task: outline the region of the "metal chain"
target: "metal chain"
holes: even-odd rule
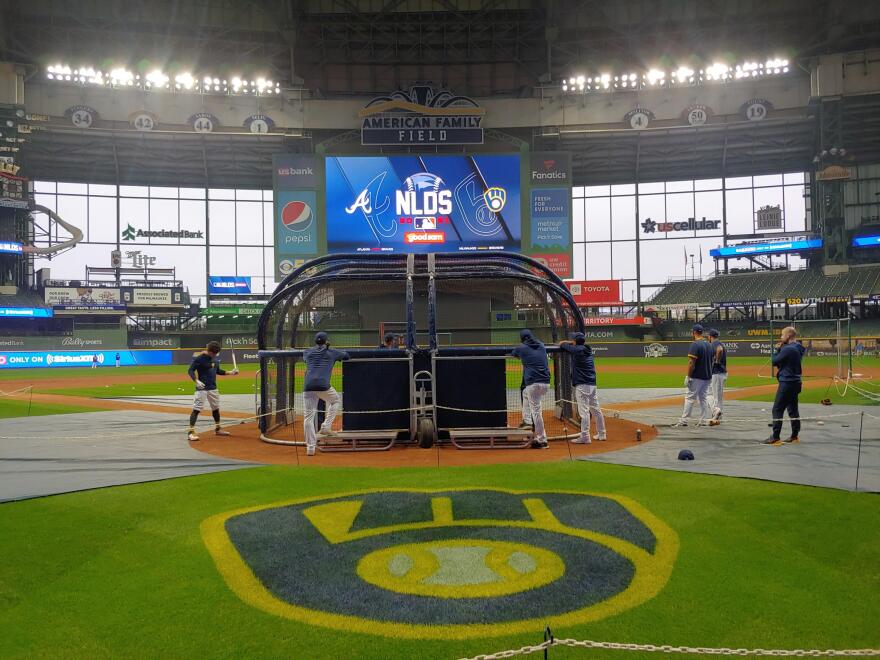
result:
[[[465,660],[494,660],[539,652],[555,645],[577,648],[689,654],[737,656],[773,656],[796,657],[835,657],[839,656],[860,657],[873,657],[880,656],[880,649],[845,649],[841,650],[829,649],[824,650],[816,649],[807,650],[799,649],[762,649],[697,647],[607,642],[554,638],[537,645],[523,647],[516,649],[475,656]]]

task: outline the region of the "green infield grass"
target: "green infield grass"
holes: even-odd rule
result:
[[[249,469],[0,504],[0,647],[3,658],[221,658],[456,658],[539,643],[542,630],[458,640],[414,639],[344,631],[275,616],[244,602],[226,585],[199,529],[208,518],[246,507],[263,507],[282,501],[369,489],[514,489],[520,491],[573,491],[626,497],[647,509],[678,538],[669,579],[652,599],[588,623],[554,628],[556,637],[675,645],[807,649],[880,648],[880,526],[880,500],[874,495],[740,479],[579,462],[421,470],[403,468],[375,470],[272,467]],[[551,649],[550,658],[630,658],[626,651],[572,650]],[[291,565],[287,580],[308,580],[310,573],[297,570],[299,548],[290,547],[267,561]],[[469,502],[471,516],[505,518],[487,499]],[[333,577],[314,588],[344,597]],[[541,601],[543,591],[536,588],[528,603],[551,609],[555,603]],[[324,524],[343,532],[347,529],[330,520]],[[445,614],[437,609],[438,625]]]
[[[18,399],[0,398],[0,418],[8,418],[30,416],[36,416],[73,413],[88,412],[92,412],[100,409],[100,405],[98,402],[95,407],[90,407],[61,404],[37,402],[30,402],[27,400]]]

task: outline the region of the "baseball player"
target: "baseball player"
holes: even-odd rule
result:
[[[386,332],[383,338],[383,342],[377,347],[380,349],[392,349],[396,348],[395,343],[396,338],[394,334],[390,332]]]
[[[521,344],[513,349],[509,354],[520,359],[523,367],[524,397],[528,405],[531,420],[534,425],[534,432],[532,448],[539,449],[545,449],[549,448],[544,426],[541,407],[541,401],[549,386],[550,380],[550,374],[546,349],[543,343],[533,337],[531,331],[523,328],[520,332]],[[525,410],[523,414],[525,420]]]
[[[585,335],[579,331],[572,334],[573,341],[560,341],[560,349],[570,354],[572,361],[572,378],[578,410],[581,420],[581,434],[579,438],[571,441],[576,444],[591,444],[590,431],[590,415],[594,415],[596,419],[596,434],[594,440],[603,441],[607,440],[605,420],[598,402],[596,373],[593,352],[590,346],[585,344]]]
[[[215,424],[215,436],[227,436],[231,434],[221,428],[219,407],[220,401],[219,393],[217,389],[216,376],[236,375],[240,372],[236,368],[229,372],[224,371],[220,366],[219,355],[221,347],[219,342],[211,341],[207,345],[205,350],[195,356],[188,370],[189,377],[194,381],[196,388],[192,413],[191,411],[188,439],[190,441],[199,441],[199,436],[194,432],[197,419],[206,402],[210,406]]]
[[[727,377],[726,356],[727,352],[726,347],[719,341],[719,331],[711,328],[708,332],[710,345],[713,353],[712,374],[709,391],[709,399],[713,417],[709,421],[709,425],[715,426],[720,424],[723,411],[723,396],[724,388]]]
[[[710,345],[703,337],[704,327],[696,323],[692,328],[692,334],[693,340],[688,353],[689,360],[687,373],[684,383],[687,388],[682,416],[680,420],[671,426],[676,427],[686,427],[694,405],[695,401],[700,401],[700,418],[697,425],[701,425],[709,416],[709,408],[707,400],[707,391],[711,380],[712,350]]]
[[[778,445],[784,443],[798,443],[801,424],[798,402],[798,398],[802,388],[802,359],[807,350],[796,340],[797,330],[790,325],[781,331],[781,338],[772,356],[772,364],[777,370],[778,387],[772,410],[772,434],[763,444]],[[791,425],[791,435],[785,441],[781,440],[781,432],[784,414],[787,410]]]
[[[337,434],[332,430],[333,422],[339,411],[339,394],[329,383],[333,366],[336,361],[349,360],[350,356],[347,352],[331,349],[327,332],[318,332],[315,336],[315,347],[305,350],[303,359],[306,365],[305,383],[303,396],[304,406],[304,431],[307,448],[307,456],[313,456],[316,450],[317,440],[315,429],[315,418],[318,400],[322,400],[329,406],[318,434],[322,436],[333,436]]]

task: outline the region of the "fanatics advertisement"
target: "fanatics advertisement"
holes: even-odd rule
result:
[[[572,219],[571,190],[571,158],[568,152],[536,152],[529,155],[528,180],[528,241],[523,241],[523,251],[546,265],[562,278],[572,277]]]
[[[521,251],[520,157],[516,155],[454,156],[420,155],[402,156],[375,156],[327,157],[326,162],[326,197],[327,245],[329,252],[444,252],[490,250]]]

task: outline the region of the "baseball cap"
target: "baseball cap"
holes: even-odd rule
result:
[[[520,339],[523,340],[532,337],[532,332],[528,329],[522,329],[520,332]]]
[[[694,332],[701,333],[704,331],[704,327],[700,324],[697,324],[693,325],[692,330]]]
[[[575,342],[580,344],[585,342],[585,337],[584,333],[579,332],[575,332],[573,333],[572,334],[572,338]]]
[[[708,334],[709,336],[718,337],[720,332],[716,329],[712,328],[713,329],[709,329]]]
[[[694,455],[692,451],[687,449],[682,449],[678,455],[678,460],[694,460]]]
[[[384,336],[384,341],[389,341],[394,339],[395,335],[391,332],[387,332]]]
[[[321,331],[321,332],[316,333],[315,338],[315,344],[323,344],[327,343],[328,337],[326,332]]]

